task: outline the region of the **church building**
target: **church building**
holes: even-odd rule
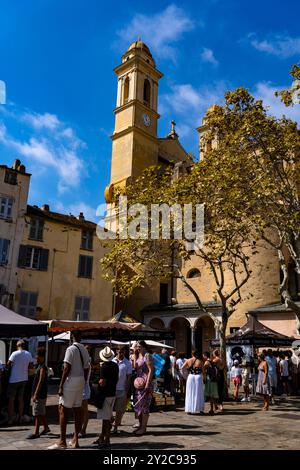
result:
[[[154,165],[192,165],[188,152],[181,145],[173,121],[170,133],[165,137],[158,137],[158,115],[159,82],[163,75],[156,67],[155,61],[147,45],[139,39],[131,45],[122,57],[121,64],[114,69],[117,76],[117,101],[115,111],[115,128],[112,137],[112,155],[110,184],[106,188],[105,193],[106,203],[110,204],[114,186],[123,187],[138,176],[148,167]],[[131,298],[117,306],[155,328],[170,328],[176,333],[176,350],[189,351],[196,346],[201,350],[208,349],[210,339],[218,338],[213,322],[207,314],[199,309],[193,296],[180,279],[166,280],[162,279],[142,289],[137,289]],[[280,282],[280,269],[276,251],[262,242],[257,245],[257,254],[250,259],[251,278],[241,290],[243,300],[237,305],[236,310],[229,320],[228,333],[235,331],[245,324],[247,314],[253,314],[266,325],[284,334],[297,336],[294,314],[282,307],[278,289]],[[221,318],[221,306],[216,296],[214,281],[209,270],[195,254],[189,261],[182,261],[182,272],[200,296],[207,310]],[[203,125],[197,129],[200,143]]]

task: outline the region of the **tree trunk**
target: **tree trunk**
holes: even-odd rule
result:
[[[228,371],[226,355],[226,331],[228,320],[228,316],[226,311],[222,315],[222,324],[220,328],[219,328],[220,350],[220,355],[222,360],[224,361],[225,365],[223,372],[224,374],[224,395],[225,399],[229,399],[228,398],[227,373]]]
[[[280,289],[279,290],[287,308],[289,308],[294,312],[296,321],[296,328],[299,335],[300,333],[300,308],[292,299],[289,290],[289,283],[288,270],[285,258],[283,252],[279,248],[278,253],[280,263],[280,267],[282,271],[283,275],[283,279],[280,285]]]

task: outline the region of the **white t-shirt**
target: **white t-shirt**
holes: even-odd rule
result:
[[[33,358],[29,352],[25,350],[18,350],[13,352],[9,358],[12,363],[12,367],[10,376],[9,383],[15,383],[19,382],[28,381],[28,370],[29,364],[33,362]]]
[[[286,377],[290,376],[289,375],[288,360],[284,359],[280,361],[281,369],[281,376]]]
[[[71,365],[71,369],[68,377],[84,377],[84,369],[88,369],[89,367],[90,360],[88,352],[82,344],[75,342],[70,346],[68,347],[65,353],[64,362],[65,362]],[[81,357],[78,349],[79,347],[82,355],[83,363],[83,367],[82,364]]]
[[[132,373],[132,365],[130,361],[126,358],[125,358],[121,361],[114,357],[113,362],[117,363],[119,367],[119,378],[116,386],[116,390],[121,391],[119,390],[125,391],[126,389],[127,379],[127,375],[131,375]]]
[[[231,371],[231,377],[234,378],[238,376],[241,376],[242,374],[242,370],[239,366],[235,367],[237,366],[232,366]]]
[[[180,370],[182,368],[184,363],[185,363],[186,359],[182,359],[180,358],[176,360],[176,364]]]

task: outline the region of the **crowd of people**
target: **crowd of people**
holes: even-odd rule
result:
[[[137,437],[146,434],[153,393],[177,394],[185,399],[185,412],[190,415],[205,414],[205,402],[209,403],[208,415],[224,412],[223,403],[228,391],[227,364],[221,359],[219,350],[201,353],[195,349],[190,357],[186,358],[184,353],[177,354],[174,349],[169,353],[165,347],[159,355],[149,350],[145,341],[135,343],[128,354],[124,347],[118,347],[115,353],[108,345],[99,352],[100,366],[99,375],[96,386],[92,386],[91,375],[95,366],[92,362],[89,348],[81,345],[81,332],[72,332],[73,342],[66,350],[62,375],[58,390],[60,437],[49,449],[79,448],[79,439],[86,437],[89,418],[88,406],[93,391],[93,402],[97,408],[97,418],[103,422],[99,437],[92,443],[100,448],[110,447],[110,435],[118,434],[128,403],[132,400],[135,417],[133,432]],[[240,390],[242,386],[243,395],[242,401],[250,401],[254,385],[257,394],[263,397],[263,410],[267,411],[274,400],[274,395],[280,394],[284,399],[291,393],[298,393],[300,388],[300,360],[298,355],[291,351],[263,350],[256,358],[235,357],[229,369],[229,375],[233,390],[234,401],[240,400]],[[8,376],[7,397],[7,425],[26,422],[24,410],[24,395],[29,382],[29,373],[35,365],[35,371],[31,385],[32,413],[34,420],[34,431],[28,435],[28,439],[36,439],[50,432],[46,414],[46,406],[48,383],[48,374],[45,348],[38,347],[35,359],[25,348],[25,344],[22,340],[17,342],[17,349],[9,358],[6,371]],[[72,408],[74,413],[74,430],[71,440],[67,443],[66,431],[69,413]],[[253,387],[250,391],[250,380]]]

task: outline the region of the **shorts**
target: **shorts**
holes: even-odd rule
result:
[[[247,377],[242,377],[242,385],[245,387],[249,387],[249,376],[245,376]]]
[[[84,377],[68,377],[64,385],[63,390],[63,395],[59,397],[59,404],[67,408],[78,408],[82,406],[83,394],[85,382]]]
[[[113,414],[113,410],[115,401],[115,397],[106,397],[104,401],[103,405],[101,409],[97,409],[97,419],[102,420],[111,420]]]
[[[46,399],[39,399],[36,401],[32,403],[32,415],[35,416],[45,416],[46,414],[46,400],[48,399],[44,398]]]
[[[240,386],[242,381],[240,376],[235,377],[233,378],[233,382],[234,386]]]
[[[27,381],[20,381],[22,382],[9,383],[7,389],[7,396],[9,399],[22,398],[23,398],[25,388]]]
[[[88,382],[86,382],[84,387],[83,394],[83,395],[82,399],[85,400],[90,400],[91,395],[91,391],[90,386]]]
[[[127,401],[127,394],[125,390],[117,390],[116,393],[116,397],[114,405],[114,409],[117,413],[118,412],[124,413],[126,409]]]

